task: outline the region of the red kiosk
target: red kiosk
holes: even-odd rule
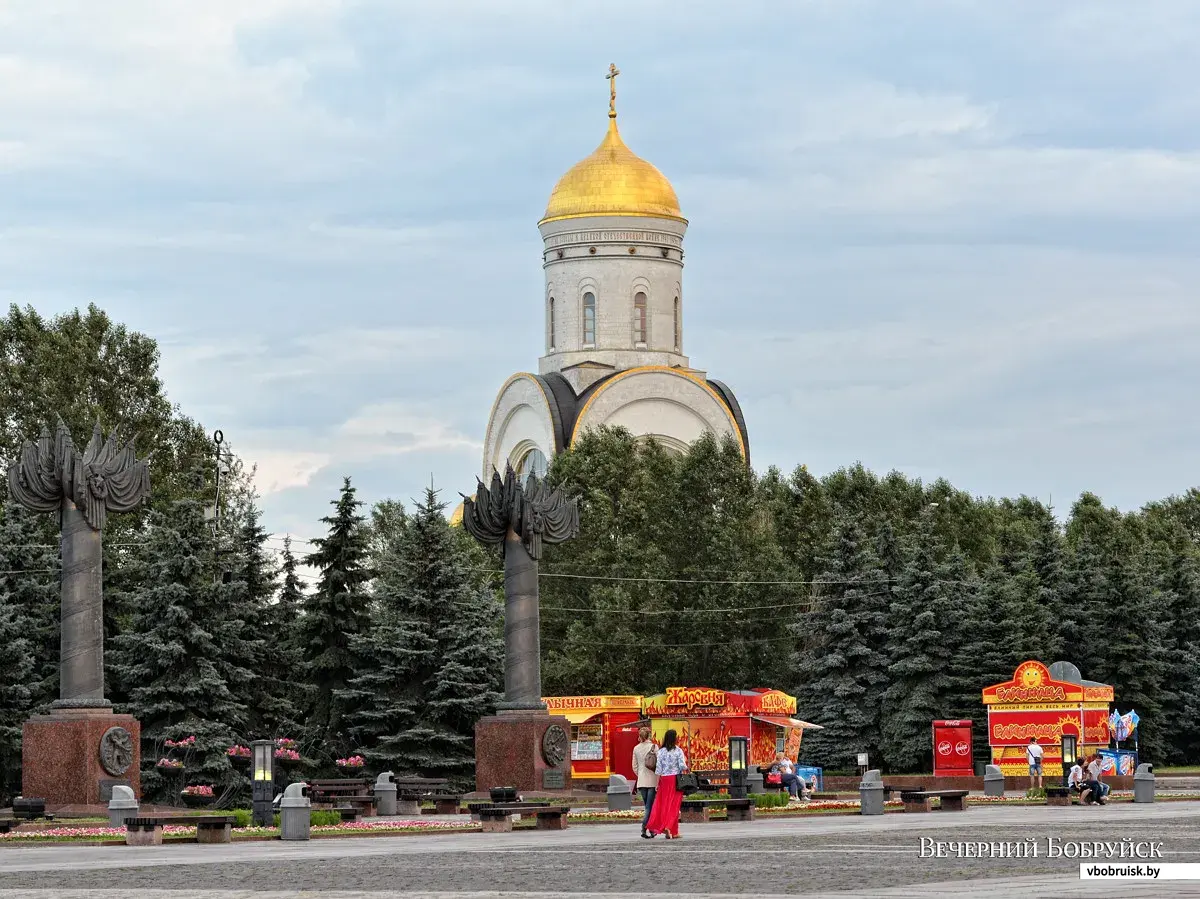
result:
[[[935,777],[973,776],[972,757],[972,732],[973,722],[969,720],[936,720],[932,722],[933,730],[933,772]]]
[[[777,750],[782,750],[795,762],[798,758],[803,729],[821,727],[795,718],[796,698],[777,690],[762,688],[744,691],[728,691],[704,687],[670,687],[663,693],[648,697],[630,695],[543,697],[551,713],[571,720],[572,781],[602,785],[612,773],[632,777],[631,760],[639,726],[648,726],[659,743],[668,729],[675,729],[692,768],[698,771],[728,769],[728,748],[731,735],[749,738],[749,765],[754,766],[771,764]]]

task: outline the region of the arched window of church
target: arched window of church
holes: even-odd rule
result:
[[[549,300],[548,311],[549,338],[548,342],[550,351],[554,349],[556,344],[555,317],[555,301],[552,296]]]
[[[645,293],[640,291],[635,294],[634,300],[633,323],[633,335],[635,345],[645,345],[647,341],[647,298]]]
[[[586,292],[583,297],[583,344],[594,347],[596,340],[596,296],[591,292]]]
[[[548,461],[545,455],[538,449],[534,448],[523,457],[518,467],[518,480],[524,486],[527,482],[530,475],[534,475],[541,479],[545,478],[548,468]]]
[[[673,308],[674,344],[675,351],[679,351],[681,347],[681,331],[680,308],[680,300],[675,296]]]

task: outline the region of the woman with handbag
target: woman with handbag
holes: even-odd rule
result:
[[[667,839],[680,839],[678,827],[683,794],[678,790],[678,776],[689,771],[686,757],[677,744],[677,732],[673,729],[665,732],[661,748],[657,751],[656,770],[658,777],[658,785],[654,803],[644,836],[652,838],[659,833],[664,833]]]

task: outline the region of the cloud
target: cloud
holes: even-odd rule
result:
[[[733,386],[746,410],[756,463],[828,469],[861,458],[876,466],[951,477],[976,493],[1096,491],[1127,507],[1193,483],[1186,384],[1195,383],[1200,191],[1200,101],[1191,86],[1200,19],[1191,0],[1162,0],[1143,9],[1115,0],[1078,4],[840,0],[690,4],[687,12],[641,3],[330,0],[108,0],[0,4],[0,301],[35,302],[47,313],[96,301],[118,319],[159,338],[170,397],[257,463],[269,527],[311,537],[347,473],[366,499],[419,496],[431,473],[449,494],[470,487],[493,394],[512,371],[536,369],[543,342],[541,246],[535,225],[556,177],[597,145],[606,123],[608,62],[618,62],[620,123],[628,144],[671,177],[690,221],[685,289],[686,348],[694,363]]]

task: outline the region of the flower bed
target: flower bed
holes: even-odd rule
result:
[[[67,827],[63,826],[29,831],[15,830],[0,835],[0,842],[37,841],[45,841],[49,842],[84,839],[89,840],[124,838],[127,830],[123,827],[117,828],[109,826],[87,826]],[[195,828],[178,825],[165,825],[163,828],[164,836],[191,836],[195,834]]]

